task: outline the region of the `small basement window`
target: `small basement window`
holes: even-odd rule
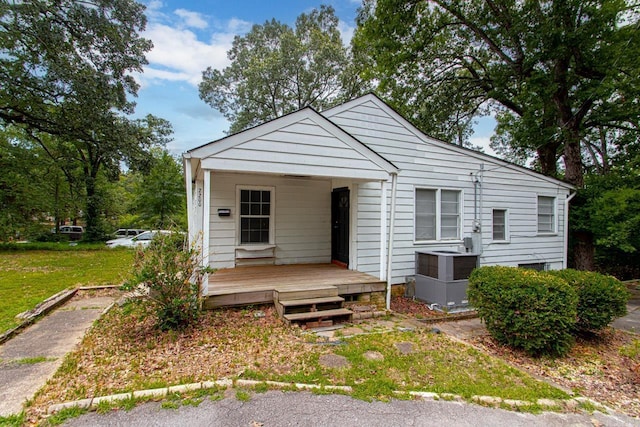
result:
[[[538,263],[528,263],[518,264],[519,269],[520,268],[529,269],[539,271],[547,271],[546,264],[547,263],[541,262]]]

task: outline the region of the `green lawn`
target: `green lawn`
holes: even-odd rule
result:
[[[16,315],[26,310],[32,309],[40,302],[62,290],[79,286],[106,284],[120,284],[130,273],[134,252],[130,250],[94,250],[45,251],[39,250],[13,251],[0,251],[0,333],[17,325]]]

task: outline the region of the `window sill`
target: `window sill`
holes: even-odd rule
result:
[[[436,245],[451,244],[458,245],[463,244],[463,240],[430,240],[428,241],[414,241],[413,244],[416,245]]]
[[[239,245],[234,248],[238,250],[251,251],[261,251],[275,248],[277,246],[274,244],[246,244],[242,245]]]
[[[538,234],[537,232],[537,237],[551,237],[558,236],[558,233],[554,232],[539,232]]]
[[[509,244],[511,243],[510,240],[493,240],[492,239],[491,244]]]

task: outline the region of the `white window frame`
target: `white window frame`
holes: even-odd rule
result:
[[[492,241],[498,243],[506,243],[510,242],[509,218],[509,210],[505,208],[492,208],[491,215],[492,226],[491,229],[492,237]],[[494,229],[494,211],[500,211],[504,212],[504,239],[495,239],[494,234],[495,236]]]
[[[462,189],[458,188],[447,188],[419,187],[415,186],[413,193],[413,226],[414,224],[413,235],[414,243],[419,244],[434,242],[453,242],[457,243],[462,241],[462,229],[464,222],[463,214],[464,212],[464,207],[463,203],[464,199],[464,193]],[[435,218],[435,228],[436,234],[435,239],[429,240],[419,240],[416,238],[417,224],[417,194],[418,190],[426,190],[435,191],[435,203],[436,207]],[[458,224],[457,237],[453,238],[442,238],[441,234],[442,222],[442,202],[441,195],[442,191],[450,191],[458,193]]]
[[[554,195],[538,194],[536,198],[536,229],[538,235],[556,235],[558,228],[558,212],[557,197]],[[540,198],[552,199],[550,200],[552,201],[551,205],[553,209],[552,215],[552,219],[551,224],[552,230],[540,230],[540,226],[539,222],[540,216]]]
[[[274,245],[275,239],[275,214],[276,210],[275,201],[275,187],[271,186],[238,185],[236,188],[236,210],[237,214],[236,225],[236,243],[237,247],[251,247],[269,245]],[[241,190],[266,191],[270,191],[270,203],[269,226],[269,243],[241,243],[241,221],[243,216],[241,214]]]

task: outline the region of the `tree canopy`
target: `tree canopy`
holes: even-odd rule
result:
[[[231,49],[227,54],[232,64],[221,71],[210,67],[205,70],[199,88],[201,99],[222,113],[232,123],[230,133],[236,132],[307,106],[321,110],[360,93],[363,87],[353,68],[348,50],[343,46],[334,9],[325,5],[306,14],[298,16],[294,29],[273,19],[261,25],[254,25],[250,32],[243,36],[236,36]]]
[[[498,123],[496,144],[516,159],[535,154],[542,173],[556,176],[558,157],[564,161],[564,178],[579,187],[583,185],[585,165],[606,160],[608,151],[621,149],[617,145],[639,136],[640,94],[640,37],[637,6],[623,0],[586,1],[582,0],[557,1],[458,0],[370,0],[360,10],[354,44],[358,56],[369,60],[364,67],[365,75],[379,82],[378,90],[425,131],[450,142],[467,131],[474,117],[494,113]]]
[[[107,177],[116,178],[121,161],[125,161],[132,167],[144,166],[148,161],[150,147],[166,143],[171,130],[169,123],[153,116],[135,120],[128,117],[134,110],[135,104],[131,99],[137,94],[138,86],[130,73],[141,72],[146,62],[145,53],[152,48],[151,42],[139,36],[146,24],[143,5],[131,0],[61,0],[53,2],[44,0],[20,1],[0,0],[0,127],[13,127],[21,139],[37,145],[60,166],[66,177],[70,179],[69,169],[81,169],[86,203],[83,209],[89,237],[99,237],[100,202],[95,183],[103,169]]]

